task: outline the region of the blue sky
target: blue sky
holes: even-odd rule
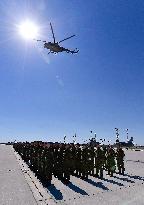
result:
[[[144,118],[144,68],[144,0],[122,0],[118,1],[112,0],[96,0],[86,1],[80,0],[62,1],[54,0],[5,0],[0,2],[0,141],[10,141],[16,139],[20,141],[30,140],[58,141],[62,141],[64,135],[67,135],[67,141],[72,141],[72,136],[77,133],[77,141],[81,142],[89,138],[91,129],[96,134],[98,139],[103,138],[114,141],[115,139],[115,127],[120,128],[120,139],[123,140],[127,137],[124,129],[129,128],[129,136],[133,136],[137,144],[144,144],[143,130]],[[49,22],[52,21],[57,41],[76,33],[76,37],[62,43],[61,45],[67,48],[79,48],[80,52],[76,55],[61,53],[57,55],[47,55],[48,51],[43,48],[41,43],[37,43],[31,40],[27,41],[22,38],[19,34],[16,26],[26,19],[30,19],[40,26],[41,37],[45,40],[52,40],[52,36],[50,31]]]

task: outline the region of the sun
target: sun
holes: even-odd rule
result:
[[[29,20],[27,20],[23,22],[18,26],[20,35],[24,38],[27,39],[32,39],[37,37],[39,28],[38,27],[35,23]]]

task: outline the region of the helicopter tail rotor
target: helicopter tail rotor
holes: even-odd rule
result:
[[[73,54],[75,54],[79,52],[79,49],[76,48],[76,49],[70,52]]]

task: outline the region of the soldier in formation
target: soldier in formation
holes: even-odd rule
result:
[[[103,177],[103,173],[105,161],[106,160],[104,150],[99,146],[98,145],[96,152],[95,163],[96,173],[96,177],[104,178]]]
[[[114,150],[114,149],[111,148],[113,147],[109,147],[107,151],[106,163],[108,171],[108,175],[113,176],[114,171],[115,173],[116,167],[115,156],[116,154]]]
[[[125,168],[124,167],[124,157],[125,155],[123,150],[121,149],[123,148],[118,148],[116,155],[117,163],[117,165],[119,173],[120,174],[124,175]]]
[[[53,175],[64,183],[69,183],[71,175],[84,179],[88,179],[88,175],[96,177],[103,178],[103,170],[108,171],[109,176],[112,176],[116,169],[116,163],[118,168],[119,174],[124,174],[125,169],[124,168],[124,158],[125,154],[121,147],[115,151],[112,147],[108,146],[102,146],[98,145],[97,147],[85,145],[81,146],[78,144],[74,145],[73,143],[69,144],[59,143],[52,143],[37,141],[39,142],[35,142],[15,143],[13,146],[15,150],[20,154],[22,158],[29,166],[32,171],[36,173],[37,177],[41,179],[44,183],[51,184],[52,176]]]

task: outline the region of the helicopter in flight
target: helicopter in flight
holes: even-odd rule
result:
[[[77,48],[73,50],[68,49],[63,47],[59,45],[60,43],[71,38],[75,36],[76,35],[73,35],[58,42],[56,42],[56,41],[53,29],[51,22],[50,25],[52,33],[53,39],[55,41],[51,42],[47,42],[44,40],[45,41],[38,39],[34,39],[34,40],[43,42],[44,44],[44,48],[46,48],[50,50],[51,51],[47,54],[54,53],[52,54],[56,54],[60,52],[64,52],[64,51],[68,53],[74,54],[79,52],[79,50]]]

